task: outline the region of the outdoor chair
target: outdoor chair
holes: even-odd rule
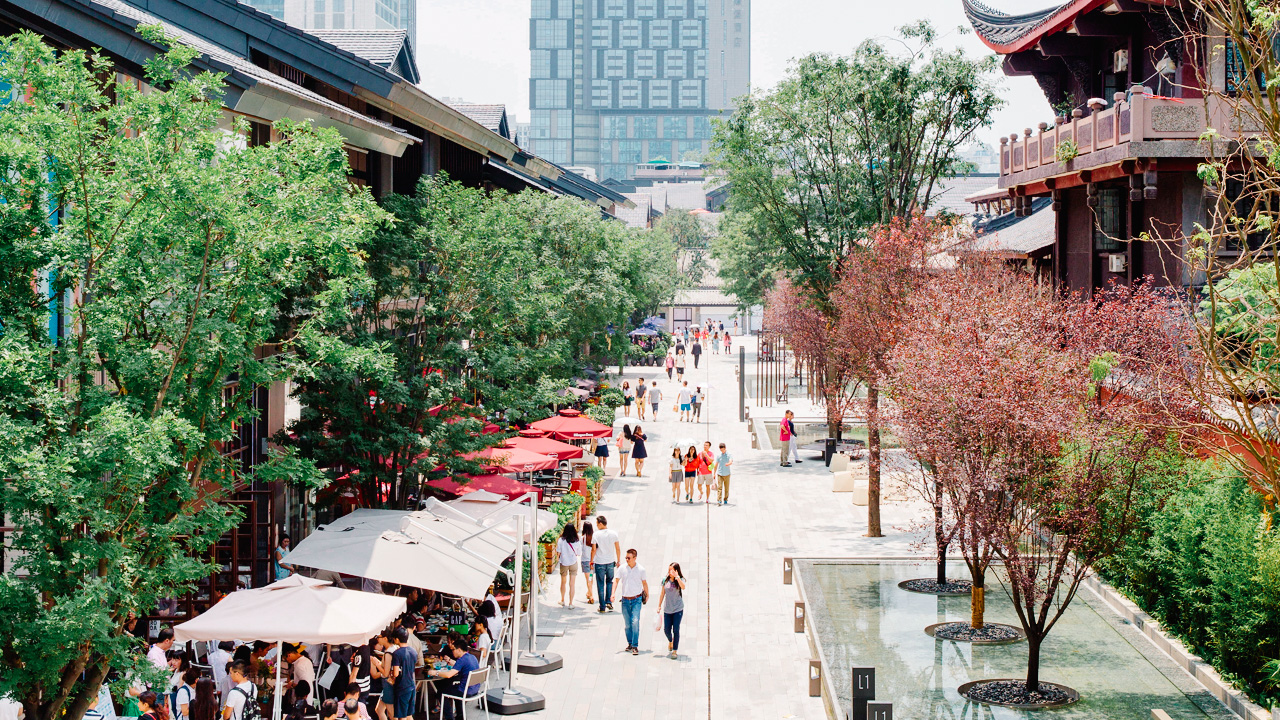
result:
[[[465,720],[467,707],[470,703],[475,703],[484,709],[487,718],[489,714],[487,703],[488,681],[489,668],[485,667],[469,673],[462,685],[462,695],[451,695],[442,691],[440,697],[440,706],[437,717],[442,719],[444,703],[450,700],[457,700],[461,702],[463,720]],[[480,685],[481,687],[475,695],[465,696],[466,689],[473,685]]]
[[[835,453],[832,457],[829,469],[832,473],[841,472],[848,470],[849,464],[849,455],[845,453]]]
[[[504,660],[504,652],[503,645],[508,634],[508,628],[511,621],[505,615],[497,638],[493,639],[492,650],[488,657],[491,666],[499,669],[503,666]]]
[[[788,395],[789,383],[783,382],[776,396],[776,402],[784,403],[788,403],[789,401]]]

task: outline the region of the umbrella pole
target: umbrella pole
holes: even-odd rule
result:
[[[537,610],[540,587],[539,586],[539,571],[534,567],[534,563],[538,561],[538,545],[540,538],[537,532],[537,502],[535,496],[531,493],[525,493],[529,501],[531,561],[531,599],[529,613],[530,624],[529,647],[530,656],[537,656]]]
[[[518,664],[520,621],[522,600],[524,536],[525,522],[523,516],[517,515],[517,550],[514,563],[514,577],[512,607],[512,629],[510,641],[508,689],[512,693],[516,692],[515,684],[518,671]]]
[[[273,720],[281,720],[282,714],[282,693],[281,684],[282,666],[284,661],[283,648],[283,641],[278,641],[275,674],[275,682],[273,704],[274,704],[273,715]]]

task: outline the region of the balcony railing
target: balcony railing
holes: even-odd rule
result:
[[[1183,99],[1154,96],[1148,88],[1134,86],[1129,93],[1117,92],[1110,107],[1099,97],[1089,101],[1090,112],[1087,116],[1077,108],[1070,119],[1059,117],[1053,126],[1042,122],[1037,132],[1029,128],[1001,139],[1001,176],[1009,175],[1042,166],[1049,166],[1059,162],[1058,147],[1069,141],[1075,144],[1074,153],[1064,153],[1064,159],[1085,158],[1098,151],[1136,141],[1161,140],[1198,140],[1210,126],[1205,113],[1218,120],[1225,109],[1217,98],[1199,99]],[[1224,137],[1234,135],[1228,128],[1239,128],[1240,122],[1219,122],[1216,128]],[[1068,166],[1061,169],[1066,172],[1073,168]]]

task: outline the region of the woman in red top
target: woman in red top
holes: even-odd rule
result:
[[[703,451],[698,455],[697,478],[699,500],[705,503],[709,502],[711,493],[712,475],[712,466],[716,458],[711,450],[711,442],[705,441]]]
[[[695,446],[690,446],[684,457],[684,479],[686,502],[692,502],[692,496],[694,480],[697,473],[700,460],[697,450]]]

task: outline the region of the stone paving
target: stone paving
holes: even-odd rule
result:
[[[665,398],[656,419],[643,422],[650,454],[643,477],[617,477],[617,457],[612,457],[600,511],[620,535],[622,548],[636,548],[656,593],[642,613],[640,655],[626,654],[621,610],[601,616],[585,603],[585,589],[579,581],[577,604],[568,609],[559,607],[559,576],[550,576],[540,600],[540,630],[563,631],[563,636],[541,638],[538,646],[564,656],[564,669],[540,676],[520,675],[517,685],[545,694],[547,709],[527,717],[567,718],[800,718],[818,720],[826,716],[820,699],[808,697],[807,666],[810,653],[805,636],[793,632],[794,587],[781,584],[782,561],[785,556],[826,557],[915,556],[915,538],[908,526],[926,513],[918,503],[894,502],[884,505],[884,538],[866,538],[866,509],[853,506],[849,493],[832,494],[830,475],[819,459],[781,469],[776,450],[751,450],[747,425],[738,421],[735,355],[704,355],[701,369],[688,369],[690,385],[710,386],[701,424],[679,423],[671,409],[679,385],[658,368],[627,368],[625,376],[634,385],[638,377],[658,378]],[[671,504],[666,462],[674,440],[725,442],[734,458],[731,502],[728,506]],[[679,660],[667,659],[665,636],[655,629],[657,580],[671,561],[679,561],[689,582]],[[619,416],[617,427],[638,422],[633,411],[630,418]],[[754,412],[780,415],[780,408]]]

